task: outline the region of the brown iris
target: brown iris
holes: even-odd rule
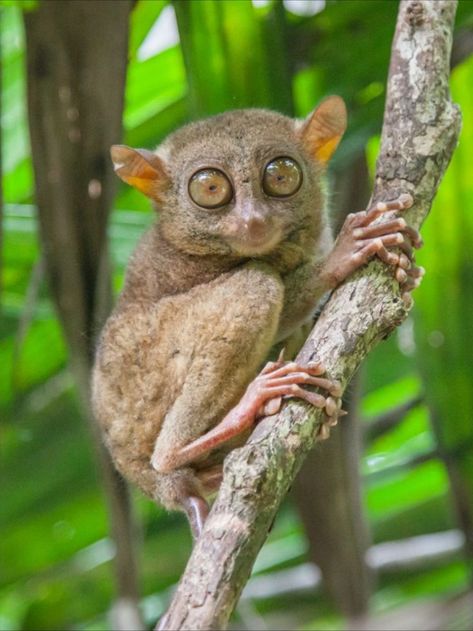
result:
[[[195,203],[204,208],[216,208],[225,205],[232,199],[233,193],[232,186],[226,175],[222,172],[216,169],[203,169],[195,173],[190,179],[188,188],[190,196]]]
[[[299,189],[302,182],[302,172],[300,167],[296,161],[288,157],[279,157],[268,163],[263,174],[263,189],[266,194],[275,197],[286,197],[292,195]]]

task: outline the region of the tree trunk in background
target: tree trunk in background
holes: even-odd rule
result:
[[[356,375],[344,399],[344,407],[349,413],[331,433],[331,439],[316,446],[315,451],[309,454],[295,482],[293,494],[309,540],[309,553],[311,560],[320,567],[327,592],[339,610],[347,616],[355,616],[367,611],[371,587],[370,573],[365,560],[365,553],[370,542],[362,502],[359,466],[361,457],[362,439],[358,415],[360,391],[360,379]],[[333,221],[335,232],[339,230],[347,214],[365,207],[369,198],[369,180],[365,156],[361,153],[351,165],[336,177],[332,205],[336,213]]]
[[[102,444],[99,430],[91,415],[89,385],[96,335],[111,307],[112,297],[106,240],[107,220],[115,192],[115,179],[109,154],[110,145],[121,141],[124,92],[127,60],[129,16],[132,0],[51,1],[38,3],[38,9],[24,14],[26,32],[28,111],[41,240],[51,292],[69,348],[70,365],[76,381],[83,410],[88,420],[105,487],[110,517],[112,536],[116,544],[116,575],[119,597],[115,628],[140,628],[137,610],[137,585],[130,506],[127,488],[117,473]]]

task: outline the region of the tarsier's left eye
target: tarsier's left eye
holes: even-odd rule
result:
[[[195,173],[190,179],[188,188],[190,196],[195,203],[202,207],[211,209],[225,205],[232,199],[233,193],[232,186],[229,180],[225,174],[219,170],[210,168],[208,169],[203,169]]]
[[[286,197],[292,195],[299,189],[302,182],[302,172],[300,167],[296,161],[288,157],[279,157],[268,163],[264,171],[263,178],[263,189],[266,194],[275,197]]]

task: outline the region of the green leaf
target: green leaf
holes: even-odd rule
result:
[[[168,0],[138,0],[134,6],[131,15],[129,53],[131,60],[135,57],[139,48],[148,34],[151,28],[155,23],[159,17],[164,7],[168,4]]]

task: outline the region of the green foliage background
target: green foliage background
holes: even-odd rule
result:
[[[20,3],[2,3],[1,19],[3,191],[5,200],[0,357],[1,472],[0,549],[0,629],[107,629],[106,614],[113,596],[110,565],[114,552],[108,539],[105,509],[93,465],[87,432],[78,412],[63,339],[42,275],[26,117],[23,28]],[[165,0],[139,0],[132,14],[124,130],[127,145],[152,147],[187,120],[235,107],[266,106],[304,117],[325,94],[338,93],[346,99],[351,116],[348,134],[337,154],[335,168],[342,170],[365,145],[372,165],[380,129],[391,38],[397,10],[397,2],[327,1],[325,8],[314,16],[297,16],[275,1],[259,8],[245,0],[174,2],[182,42],[142,61],[139,51],[152,26],[169,6]],[[464,126],[460,143],[423,232],[426,244],[418,258],[428,271],[423,285],[416,293],[414,317],[370,356],[364,371],[363,415],[366,423],[375,416],[423,391],[434,414],[437,432],[432,431],[429,409],[424,403],[409,413],[400,425],[367,446],[362,463],[366,502],[375,543],[455,528],[449,480],[439,447],[457,459],[473,506],[473,364],[471,356],[473,333],[473,183],[470,165],[473,142],[473,62],[470,58],[452,72],[452,95],[463,111]],[[150,624],[161,613],[170,587],[178,580],[192,544],[181,516],[167,515],[137,494],[134,501],[142,522],[141,564],[144,614]],[[459,554],[431,567],[382,575],[375,594],[373,609],[380,611],[422,597],[435,597],[459,592],[468,585],[468,566]],[[146,199],[122,186],[116,201],[109,230],[116,288],[120,287],[126,261],[138,237],[152,219]],[[297,514],[288,500],[255,567],[255,575],[301,566],[306,560],[307,542]],[[322,595],[304,594],[249,600],[238,615],[258,620],[261,613],[270,621],[281,612],[292,612],[312,629],[338,628],[343,624]],[[472,25],[473,5],[463,0],[458,13],[458,26]]]

